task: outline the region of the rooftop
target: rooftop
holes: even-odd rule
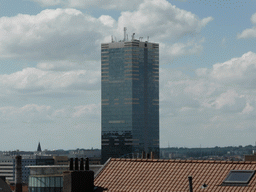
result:
[[[256,162],[242,161],[223,161],[189,160],[172,160],[150,159],[118,159],[112,158],[106,162],[101,171],[99,171],[95,178],[94,182],[95,186],[106,188],[106,191],[176,191],[189,191],[189,185],[188,176],[192,176],[193,188],[194,192],[200,191],[211,192],[216,191],[220,192],[233,191],[237,191],[241,192],[248,191],[256,191],[256,176],[252,175],[246,184],[233,183],[229,184],[224,182],[232,170],[246,170],[251,171],[256,170]]]

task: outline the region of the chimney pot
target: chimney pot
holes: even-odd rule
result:
[[[78,158],[75,158],[75,169],[77,172],[78,168]]]
[[[80,160],[80,171],[84,171],[84,162],[82,157]]]
[[[85,164],[85,170],[89,171],[89,158],[87,156]]]
[[[151,152],[151,159],[154,159],[154,152]]]
[[[73,169],[73,158],[70,158],[70,163],[69,166],[70,164],[69,169],[71,172]]]
[[[142,157],[140,158],[144,159],[145,157],[145,153],[146,152],[142,151]]]

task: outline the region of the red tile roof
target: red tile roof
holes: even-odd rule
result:
[[[105,164],[103,168],[96,176],[94,182],[95,186],[106,188],[110,192],[132,191],[133,192],[147,192],[151,191],[154,192],[158,191],[179,192],[189,192],[189,185],[188,176],[192,176],[193,180],[193,192],[233,192],[256,191],[256,174],[253,176],[248,185],[240,186],[221,186],[222,183],[231,170],[256,170],[256,162],[218,161],[180,160],[141,159],[116,159],[112,158]],[[204,182],[208,186],[204,189],[201,188]]]

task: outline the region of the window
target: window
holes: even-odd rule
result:
[[[223,184],[248,184],[252,177],[254,176],[255,172],[254,170],[231,170],[230,172],[223,182]]]

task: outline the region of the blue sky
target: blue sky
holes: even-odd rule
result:
[[[255,2],[251,0],[245,1],[215,0],[217,1],[203,0],[108,0],[1,0],[0,6],[0,126],[2,143],[0,150],[35,150],[39,140],[43,149],[100,148],[100,43],[110,41],[112,34],[118,39],[122,39],[123,27],[127,27],[129,36],[134,32],[136,38],[149,36],[150,41],[160,43],[160,147],[174,146],[181,147],[204,147],[246,145],[254,144],[256,136],[255,124],[256,106],[255,76],[256,72],[256,23]]]

